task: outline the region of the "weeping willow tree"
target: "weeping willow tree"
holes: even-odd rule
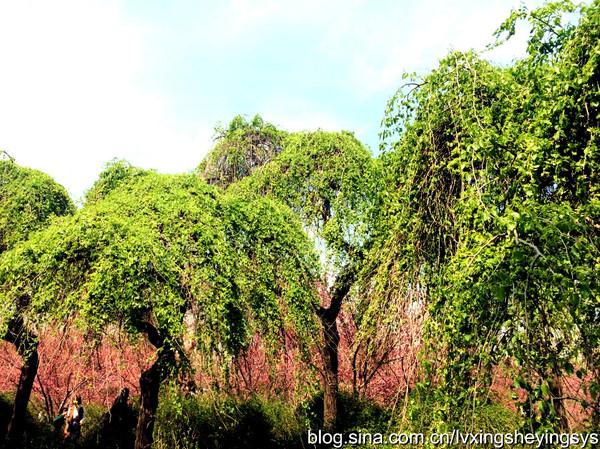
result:
[[[29,234],[48,225],[54,217],[73,213],[74,207],[65,189],[54,181],[51,177],[39,171],[19,166],[12,159],[0,160],[0,255],[11,249],[21,241],[27,239]],[[14,311],[11,317],[0,331],[1,338],[14,345],[23,362],[21,369],[11,417],[6,437],[11,440],[21,435],[24,429],[25,415],[39,362],[37,350],[38,343],[36,334],[26,323],[21,312],[27,305],[28,298],[24,295],[9,299],[11,304],[2,304],[2,307],[11,307]]]
[[[422,292],[428,312],[424,365],[428,374],[422,387],[435,391],[437,402],[432,424],[441,429],[465,424],[465,416],[487,403],[494,368],[505,362],[509,364],[516,393],[521,391],[523,400],[515,399],[522,412],[524,428],[537,431],[568,428],[563,378],[576,375],[583,384],[584,394],[570,399],[581,404],[597,429],[600,410],[600,291],[598,283],[600,265],[599,114],[600,92],[600,2],[579,9],[567,2],[554,2],[532,11],[521,7],[497,31],[498,44],[513,35],[517,21],[527,20],[531,30],[527,56],[506,68],[495,67],[473,52],[448,54],[434,71],[421,78],[414,77],[389,101],[382,132],[387,191],[379,219],[379,236],[370,253],[361,275],[365,311],[374,318],[391,298],[410,298],[414,291]],[[578,23],[566,21],[564,12],[578,14]]]
[[[315,330],[314,309],[318,304],[313,285],[317,274],[315,255],[297,220],[288,208],[273,201],[249,195],[224,194],[193,175],[164,175],[136,171],[136,176],[121,176],[119,182],[105,184],[104,179],[114,179],[110,173],[100,177],[99,185],[110,186],[94,190],[102,193],[71,217],[61,219],[4,254],[0,260],[0,325],[5,328],[17,311],[13,305],[17,299],[26,296],[28,301],[18,312],[31,326],[72,316],[92,335],[116,326],[134,339],[143,336],[156,348],[154,361],[140,376],[141,405],[136,433],[136,449],[149,448],[153,440],[153,428],[161,384],[186,361],[182,340],[190,331],[184,324],[184,316],[193,314],[196,324],[193,330],[197,347],[207,353],[234,354],[246,347],[250,336],[259,331],[272,346],[280,343],[282,329],[293,330],[300,340],[308,344]],[[108,170],[123,173],[121,164]]]
[[[339,335],[337,320],[343,305],[349,298],[356,279],[357,271],[370,237],[373,210],[376,204],[376,193],[378,182],[378,167],[367,149],[349,132],[328,132],[320,131],[294,133],[284,140],[284,150],[273,161],[257,170],[250,176],[231,186],[232,191],[246,190],[282,200],[297,214],[321,255],[321,283],[326,289],[326,302],[317,311],[321,326],[322,340],[320,349],[323,361],[323,424],[325,429],[334,429],[337,419],[337,410],[339,351]]]
[[[259,166],[254,164],[256,151],[252,145],[242,144],[240,151],[238,138],[224,138],[206,158],[201,167],[214,167],[220,180],[235,168],[228,165],[215,166],[212,160],[237,161],[236,155],[241,154],[250,159],[242,166],[253,165],[253,170],[233,179],[227,190],[233,193],[249,193],[279,200],[288,205],[300,220],[321,256],[320,274],[322,287],[326,290],[326,302],[316,311],[321,323],[322,336],[321,351],[323,357],[324,427],[330,430],[335,426],[337,415],[339,340],[337,320],[344,302],[349,296],[356,279],[357,270],[370,235],[378,181],[378,166],[366,148],[349,132],[328,132],[320,130],[314,132],[276,133],[284,136],[278,153],[273,154]],[[229,127],[236,129],[237,117]]]

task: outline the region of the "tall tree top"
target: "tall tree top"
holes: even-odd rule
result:
[[[251,174],[257,168],[271,161],[282,149],[282,142],[287,133],[278,129],[273,125],[264,121],[260,115],[255,115],[250,121],[240,115],[234,117],[227,127],[216,127],[216,145],[207,155],[198,167],[198,172],[208,183],[224,187]]]

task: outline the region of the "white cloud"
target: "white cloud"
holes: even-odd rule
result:
[[[122,157],[145,167],[155,167],[165,171],[180,171],[193,168],[210,145],[210,129],[182,129],[170,110],[167,99],[158,93],[144,90],[140,80],[144,66],[144,28],[124,18],[117,2],[60,0],[51,2],[3,2],[0,7],[0,147],[14,156],[19,163],[44,170],[66,186],[77,197],[94,181],[102,165],[112,157]]]

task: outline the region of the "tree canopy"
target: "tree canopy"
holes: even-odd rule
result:
[[[12,248],[18,241],[25,240],[30,232],[37,230],[47,225],[53,216],[59,216],[73,213],[74,206],[66,190],[49,176],[37,170],[22,167],[10,160],[0,160],[0,253]]]
[[[578,367],[577,376],[590,380],[584,384],[598,416],[598,364],[600,295],[598,281],[600,263],[599,152],[600,8],[598,2],[582,9],[578,27],[564,21],[562,12],[575,10],[568,2],[556,2],[530,12],[521,8],[504,23],[497,35],[513,32],[515,22],[523,17],[533,24],[527,57],[507,68],[495,67],[472,52],[451,52],[428,76],[413,79],[390,100],[383,124],[387,193],[378,223],[383,236],[374,247],[364,270],[364,292],[368,307],[379,308],[392,294],[409,298],[409,290],[425,291],[430,317],[427,330],[429,349],[426,366],[432,367],[430,380],[442,391],[437,419],[451,425],[459,404],[485,402],[484,388],[491,380],[492,368],[509,357],[515,372],[515,386],[526,393],[521,405],[527,425],[535,429],[565,426],[558,380]]]
[[[135,337],[143,333],[157,349],[157,360],[140,377],[142,400],[136,435],[136,449],[151,445],[160,384],[186,357],[182,343],[187,330],[183,317],[190,312],[196,321],[192,334],[203,353],[235,354],[245,347],[254,333],[259,331],[271,345],[283,338],[282,330],[294,331],[302,344],[312,340],[315,322],[311,319],[318,304],[314,288],[317,272],[314,252],[298,221],[286,207],[267,199],[222,193],[194,175],[172,176],[146,172],[138,176],[122,176],[117,180],[110,174],[101,177],[98,200],[89,202],[72,217],[62,218],[2,255],[0,262],[0,327],[9,328],[16,315],[30,326],[74,315],[90,331],[98,332],[113,324]],[[122,173],[121,164],[107,168]]]
[[[372,223],[370,219],[375,203],[374,199],[377,186],[377,165],[370,153],[350,132],[331,132],[319,131],[291,133],[283,142],[283,151],[269,163],[256,170],[252,175],[232,186],[233,191],[246,190],[282,200],[291,207],[314,237],[320,239],[338,267],[349,262],[350,253],[358,251],[365,244]]]
[[[102,172],[89,190],[85,193],[85,202],[89,205],[102,199],[106,196],[113,190],[123,183],[130,182],[132,179],[153,172],[150,170],[145,170],[131,165],[128,161],[115,159],[106,164]]]
[[[285,208],[265,199],[222,194],[193,175],[170,176],[147,173],[117,187],[101,200],[83,208],[73,216],[56,222],[3,256],[0,266],[1,295],[3,308],[13,303],[10,299],[27,294],[31,299],[27,312],[32,323],[39,319],[41,312],[51,312],[58,316],[71,314],[75,311],[97,330],[109,323],[117,323],[132,333],[143,332],[147,320],[174,343],[183,332],[182,315],[192,307],[199,318],[198,337],[209,348],[221,348],[233,351],[240,349],[254,324],[274,336],[280,325],[292,325],[306,335],[309,331],[311,308],[315,306],[311,280],[315,274],[314,257],[297,221]]]

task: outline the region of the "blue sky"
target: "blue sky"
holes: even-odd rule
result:
[[[78,0],[0,1],[0,148],[9,152],[19,163],[43,170],[63,184],[76,199],[92,184],[105,163],[114,157],[128,159],[134,164],[164,172],[179,172],[193,169],[212,145],[212,131],[217,122],[225,123],[237,114],[260,114],[266,119],[287,130],[317,129],[354,131],[359,138],[374,150],[386,101],[400,85],[402,72],[425,72],[450,50],[482,49],[491,39],[492,32],[519,2],[510,0],[402,1],[383,0],[227,1]],[[504,65],[523,53],[525,35],[486,57]],[[540,2],[525,1],[530,7]]]

